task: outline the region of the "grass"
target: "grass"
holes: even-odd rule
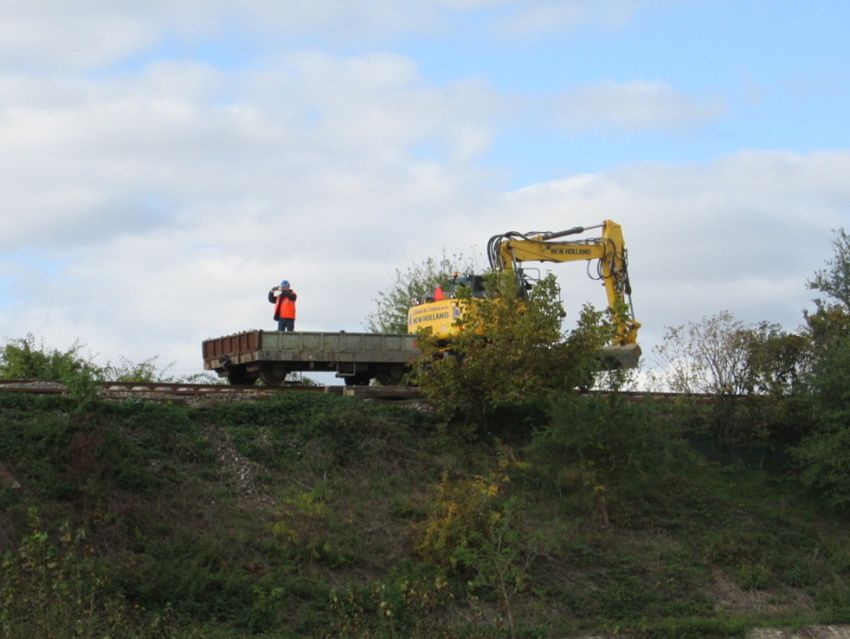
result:
[[[641,449],[664,468],[642,468],[639,456],[628,461],[641,475],[592,473],[578,461],[557,457],[557,441],[543,451],[527,433],[515,438],[504,428],[500,440],[461,438],[426,412],[310,393],[287,393],[275,398],[203,408],[141,402],[77,404],[60,397],[0,394],[0,551],[9,602],[16,596],[7,584],[38,583],[34,576],[64,565],[69,594],[56,623],[82,619],[121,636],[236,637],[550,637],[592,630],[642,637],[742,637],[754,625],[850,622],[850,536],[847,517],[803,491],[790,470],[703,457],[682,440],[661,456],[650,440]],[[628,411],[628,426],[645,437],[652,427],[668,439],[677,416]],[[33,616],[19,606],[1,616],[7,636],[33,636]],[[67,531],[83,530],[70,552]],[[25,561],[38,546],[42,564]],[[28,590],[29,602],[53,596]],[[588,484],[587,478],[610,477],[606,485]],[[637,455],[622,441],[619,454]]]

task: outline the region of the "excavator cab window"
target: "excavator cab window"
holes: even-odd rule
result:
[[[480,275],[469,274],[456,278],[453,282],[450,289],[452,293],[455,297],[461,288],[465,288],[469,290],[473,298],[481,298],[485,297],[484,276]]]

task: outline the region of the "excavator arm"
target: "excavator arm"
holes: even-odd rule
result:
[[[549,262],[597,261],[596,279],[600,279],[605,287],[608,305],[616,328],[613,344],[619,346],[636,345],[637,335],[640,324],[635,320],[628,271],[628,261],[621,225],[606,219],[599,225],[588,227],[577,227],[557,232],[531,232],[525,233],[511,232],[494,236],[489,240],[487,250],[491,268],[498,270],[515,270],[521,279],[521,264],[528,261]],[[558,239],[568,236],[582,234],[589,230],[601,228],[601,236],[587,239],[565,240]]]

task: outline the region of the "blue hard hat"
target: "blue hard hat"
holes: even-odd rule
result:
[[[287,280],[282,280],[281,283],[281,287],[289,287],[290,285],[289,281]]]

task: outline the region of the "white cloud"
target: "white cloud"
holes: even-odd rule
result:
[[[251,46],[274,48],[274,42],[288,42],[305,36],[331,43],[384,43],[409,34],[452,33],[455,18],[478,15],[485,31],[523,37],[555,33],[585,25],[622,26],[639,10],[662,3],[658,0],[454,0],[367,0],[355,3],[348,0],[247,0],[237,5],[226,0],[143,0],[132,3],[117,3],[106,0],[91,0],[71,3],[56,1],[6,0],[0,28],[0,67],[32,69],[71,69],[102,68],[175,43],[192,47],[215,38],[239,37]]]
[[[723,100],[717,97],[697,97],[680,92],[664,82],[636,80],[627,82],[606,81],[574,88],[551,100],[554,110],[553,118],[557,126],[573,132],[592,130],[618,130],[622,131],[669,130],[702,125],[717,119],[724,114],[726,107]]]
[[[494,20],[494,28],[496,33],[513,38],[530,38],[562,32],[568,32],[587,25],[608,28],[621,28],[632,19],[635,13],[650,6],[663,4],[657,0],[539,0],[541,1],[507,3],[506,15]]]
[[[342,59],[320,54],[302,54],[284,59],[275,71],[235,76],[195,64],[161,64],[137,76],[95,81],[0,77],[0,181],[6,213],[0,217],[0,270],[7,302],[0,317],[0,336],[13,337],[32,332],[59,346],[79,339],[97,352],[140,359],[157,354],[191,369],[201,337],[270,324],[266,288],[286,276],[304,293],[299,329],[358,330],[378,289],[390,282],[395,268],[426,254],[445,238],[434,230],[479,209],[483,176],[470,161],[491,141],[490,104],[498,101],[486,87],[474,82],[429,87],[408,59],[386,53]],[[45,290],[56,291],[44,305]],[[30,267],[41,260],[50,268]]]
[[[448,197],[472,169],[467,161],[488,147],[492,134],[491,113],[499,100],[484,86],[474,82],[438,87],[426,85],[409,59],[386,53],[343,59],[320,54],[300,54],[283,60],[275,71],[235,76],[195,64],[160,64],[137,77],[121,77],[109,81],[59,80],[46,89],[43,79],[0,78],[0,151],[0,184],[8,213],[0,218],[0,247],[8,249],[61,244],[68,247],[121,231],[175,225],[215,224],[218,219],[229,222],[234,212],[264,219],[271,228],[284,224],[291,228],[338,218],[368,223],[387,208],[410,215]],[[429,147],[424,155],[417,151],[418,144]]]

